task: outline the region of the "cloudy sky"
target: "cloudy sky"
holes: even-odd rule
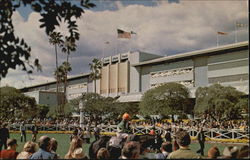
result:
[[[96,9],[86,10],[81,19],[78,20],[80,36],[77,51],[71,54],[70,61],[73,69],[69,76],[73,76],[89,72],[89,64],[93,58],[99,58],[125,52],[138,50],[166,56],[182,53],[195,50],[204,49],[216,46],[217,31],[227,32],[229,35],[219,36],[219,41],[220,45],[235,43],[235,23],[240,22],[248,25],[248,0],[199,0],[195,1],[187,0],[156,0],[152,1],[148,0],[100,0],[92,1],[97,5]],[[55,68],[55,61],[54,48],[49,43],[44,30],[39,28],[39,24],[40,14],[33,12],[28,8],[21,8],[13,14],[13,21],[16,34],[25,39],[32,49],[32,58],[39,58],[43,68],[43,72],[35,73],[29,76],[24,72],[19,70],[9,70],[7,77],[2,80],[1,86],[8,85],[20,88],[47,82],[54,80],[53,75]],[[137,33],[129,40],[122,40],[117,38],[117,27],[129,31],[133,31]],[[248,40],[248,28],[243,28],[237,31],[237,38],[239,42]],[[63,53],[59,53],[59,65],[67,58]],[[61,28],[57,28],[58,30],[65,31],[65,26],[63,23]],[[109,44],[105,44],[108,40]]]

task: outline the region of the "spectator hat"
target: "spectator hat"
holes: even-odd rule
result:
[[[78,159],[80,159],[85,157],[85,155],[82,148],[77,148],[73,153],[73,155],[72,153],[73,158]]]

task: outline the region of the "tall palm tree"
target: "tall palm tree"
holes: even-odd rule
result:
[[[101,77],[101,71],[100,71],[102,67],[101,61],[99,59],[95,58],[91,61],[93,62],[89,64],[90,66],[91,74],[90,72],[90,77],[94,82],[94,93],[96,93],[96,80],[100,79]]]
[[[65,42],[63,43],[61,47],[62,47],[62,52],[66,53],[67,54],[66,63],[65,61],[63,65],[64,65],[65,77],[63,83],[64,81],[64,95],[63,104],[66,104],[67,100],[66,95],[67,85],[67,81],[68,71],[69,73],[72,69],[69,62],[69,57],[70,53],[75,51],[76,49],[75,39],[74,39],[71,37],[65,37]]]
[[[61,36],[60,32],[51,32],[49,35],[50,39],[49,37],[49,43],[53,45],[55,48],[56,64],[56,71],[58,70],[58,59],[57,50],[57,46],[58,46],[63,42],[62,38],[62,34]],[[59,87],[58,89],[59,82],[57,78],[59,77],[57,75],[56,77],[56,90],[57,100],[57,104],[59,104],[59,97],[58,93],[59,91]],[[58,72],[54,72],[56,73]]]

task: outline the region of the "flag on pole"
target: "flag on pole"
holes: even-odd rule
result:
[[[223,32],[218,31],[217,34],[223,35],[227,35],[229,33]]]
[[[131,39],[131,33],[129,32],[124,31],[120,29],[117,29],[118,34],[118,38],[124,38]]]
[[[105,44],[109,44],[111,42],[107,41],[106,40]]]

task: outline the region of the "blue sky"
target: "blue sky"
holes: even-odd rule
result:
[[[117,0],[92,1],[98,6],[90,10],[85,10],[85,14],[77,21],[79,28],[80,36],[77,51],[71,54],[70,61],[73,69],[69,76],[71,76],[89,72],[89,64],[93,58],[99,58],[125,52],[138,50],[151,53],[165,56],[214,47],[216,46],[217,31],[227,32],[228,36],[219,36],[220,45],[230,44],[235,42],[235,22],[237,21],[248,25],[248,0],[236,1],[229,0],[213,1],[214,0],[199,1],[183,0],[185,1],[149,0],[125,0],[121,1]],[[33,59],[38,57],[43,67],[43,73],[35,73],[31,75],[33,80],[30,80],[26,73],[20,70],[10,70],[9,74],[2,80],[2,85],[10,85],[19,88],[54,80],[53,73],[55,69],[55,63],[54,48],[48,42],[48,38],[44,30],[39,28],[40,24],[40,14],[30,11],[29,7],[21,7],[18,11],[13,14],[13,24],[15,28],[15,33],[26,41],[32,48],[31,54]],[[123,40],[117,39],[117,27],[129,31],[133,30],[137,33],[129,40]],[[249,40],[248,28],[243,28],[237,31],[237,38],[239,42]],[[65,56],[59,51],[59,65],[65,60]],[[66,27],[63,23],[60,28],[56,28],[66,34]],[[106,40],[110,42],[108,45],[105,44]]]

